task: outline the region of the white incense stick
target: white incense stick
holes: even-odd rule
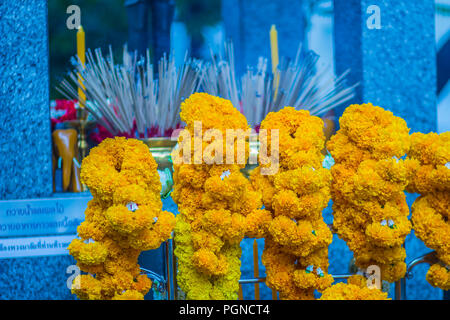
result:
[[[113,134],[126,133],[131,134],[135,126],[139,136],[146,136],[151,128],[158,127],[162,135],[168,129],[174,128],[180,123],[179,110],[181,102],[199,89],[203,76],[203,67],[200,61],[189,58],[186,53],[182,66],[177,69],[173,56],[168,59],[165,55],[160,61],[158,67],[158,78],[154,79],[154,68],[150,61],[150,55],[147,49],[146,57],[137,58],[137,54],[131,55],[124,45],[123,56],[123,61],[121,65],[115,64],[111,47],[107,58],[104,57],[100,49],[95,49],[94,54],[88,49],[87,62],[84,68],[78,60],[75,64],[75,70],[69,73],[68,79],[64,79],[57,90],[69,99],[77,99],[78,95],[77,90],[78,86],[77,73],[81,74],[85,88],[83,91],[86,95],[88,102],[86,108],[95,118]]]
[[[297,109],[307,109],[314,115],[320,116],[354,97],[354,90],[357,85],[349,86],[345,83],[348,70],[338,77],[335,77],[328,67],[320,67],[318,63],[319,56],[312,51],[304,52],[300,43],[295,60],[289,61],[283,58],[278,66],[279,76],[279,84],[277,89],[272,86],[273,76],[267,69],[267,59],[260,58],[255,70],[249,66],[239,82],[235,75],[233,45],[228,41],[224,46],[225,55],[219,55],[219,62],[214,58],[211,51],[212,61],[206,68],[203,89],[210,94],[221,96],[230,100],[234,106],[243,112],[252,126],[259,125],[269,111],[277,111],[286,106],[291,106]]]

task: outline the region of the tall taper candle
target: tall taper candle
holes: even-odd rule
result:
[[[279,61],[278,41],[277,37],[277,33],[276,26],[272,24],[270,31],[270,39],[271,53],[272,71],[274,80],[273,83],[275,90],[274,96],[276,97],[277,93],[277,90],[279,82],[279,75],[277,69]]]
[[[272,24],[270,31],[270,39],[271,51],[272,71],[273,75],[277,74],[276,73],[279,61],[278,50],[278,43],[276,26]]]
[[[80,25],[77,32],[77,54],[83,66],[85,65],[85,33],[83,27]],[[79,103],[80,107],[84,107],[86,99],[85,95],[81,88],[81,86],[84,90],[84,86],[82,80],[81,75],[79,75],[79,86],[78,91]]]

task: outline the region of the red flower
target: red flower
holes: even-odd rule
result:
[[[54,124],[59,123],[71,120],[76,120],[77,116],[77,114],[75,106],[75,101],[73,100],[55,100],[56,104],[56,106],[52,108],[55,110],[57,114],[61,113],[56,111],[65,111],[62,116],[56,116],[51,118],[52,127]]]

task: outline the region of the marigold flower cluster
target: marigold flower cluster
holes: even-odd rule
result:
[[[185,293],[187,299],[236,299],[239,287],[241,256],[240,243],[246,233],[256,235],[262,229],[259,217],[269,214],[264,210],[257,210],[262,206],[260,193],[254,190],[249,182],[239,170],[246,164],[194,164],[195,139],[201,139],[206,130],[215,129],[225,136],[227,129],[249,129],[246,119],[229,101],[203,93],[195,93],[182,103],[180,117],[187,125],[185,129],[192,138],[190,163],[174,163],[174,190],[171,196],[178,205],[179,213],[176,218],[176,225],[174,234],[175,252],[178,262],[177,280],[180,287]],[[194,132],[195,122],[201,122],[202,132]],[[180,133],[179,146],[183,144],[184,135]],[[204,152],[208,145],[202,141],[201,148]],[[174,157],[178,156],[181,149],[174,149]],[[223,148],[228,147],[224,137]],[[235,139],[229,144],[237,145]],[[237,159],[236,147],[233,155]],[[248,150],[248,140],[245,147]],[[249,157],[247,151],[245,157]]]
[[[326,289],[322,294],[319,300],[392,300],[387,297],[387,293],[380,290],[376,288],[369,288],[367,285],[367,280],[363,276],[357,275],[353,275],[347,280],[347,284],[343,283],[338,283]]]
[[[428,134],[418,133],[411,134],[411,149],[407,157],[412,159],[411,165],[411,170],[414,174],[407,188],[408,192],[414,192],[422,194],[415,201],[412,206],[412,220],[416,236],[422,240],[428,247],[436,251],[440,263],[435,264],[430,267],[427,273],[426,278],[429,283],[434,286],[446,290],[450,290],[450,225],[449,221],[450,215],[450,132],[446,132],[439,135],[433,132]]]
[[[382,108],[370,104],[350,105],[344,112],[340,120],[340,130],[327,142],[327,147],[336,162],[330,169],[333,177],[332,192],[334,219],[333,226],[340,238],[346,241],[349,247],[353,251],[356,265],[363,269],[371,265],[380,266],[382,279],[392,282],[402,278],[406,271],[405,250],[402,245],[406,236],[411,231],[411,224],[408,219],[409,209],[406,202],[404,191],[410,177],[408,161],[399,159],[407,153],[410,147],[409,129],[405,121]]]
[[[79,239],[74,239],[68,247],[70,254],[77,260],[77,264],[83,272],[90,273],[78,276],[73,282],[72,291],[81,299],[97,300],[110,299],[119,300],[142,299],[151,287],[151,280],[144,274],[140,274],[140,268],[137,262],[140,251],[158,248],[170,236],[175,224],[175,218],[173,214],[162,210],[162,203],[160,197],[161,184],[157,170],[157,165],[146,145],[138,140],[118,137],[114,139],[106,139],[99,145],[91,150],[89,155],[83,160],[81,170],[81,179],[90,189],[93,196],[85,213],[85,219],[77,229]]]
[[[261,175],[261,169],[266,161],[260,157],[261,165],[252,172],[251,177],[252,182],[262,193],[264,207],[271,212],[271,219],[261,225],[266,226],[265,248],[263,252],[262,261],[266,268],[266,284],[271,288],[278,291],[281,299],[314,299],[314,290],[323,291],[332,284],[333,278],[328,272],[328,246],[332,240],[332,234],[322,217],[322,211],[329,203],[331,175],[322,165],[324,157],[321,151],[324,147],[323,121],[319,118],[311,115],[305,110],[298,111],[291,107],[286,107],[280,111],[269,113],[260,125],[267,133],[267,140],[260,137],[261,149],[272,150],[272,136],[278,129],[279,141],[279,168],[277,173],[272,175]]]

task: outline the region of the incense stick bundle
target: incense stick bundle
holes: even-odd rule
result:
[[[241,77],[241,89],[242,111],[246,116],[250,125],[255,126],[261,123],[267,113],[271,111],[271,105],[274,93],[273,86],[273,79],[267,71],[267,60],[260,57],[257,65],[256,72],[252,69],[248,68],[246,73]]]
[[[212,63],[206,68],[205,79],[203,87],[206,92],[226,98],[232,101],[233,105],[242,111],[252,126],[259,125],[269,111],[277,111],[286,106],[291,106],[297,109],[307,109],[314,115],[323,115],[328,111],[353,98],[355,94],[354,90],[357,85],[349,86],[345,83],[349,70],[336,78],[328,67],[320,67],[318,63],[319,56],[312,51],[303,51],[300,43],[295,59],[291,61],[283,58],[277,69],[279,79],[278,86],[273,86],[273,74],[268,71],[267,59],[260,57],[256,68],[247,67],[247,72],[238,80],[235,75],[233,45],[229,42],[224,45],[225,54],[219,56],[219,61],[215,61],[214,56]]]
[[[156,79],[148,50],[145,58],[129,54],[125,45],[123,53],[123,61],[121,65],[115,64],[111,47],[107,58],[104,57],[100,49],[96,49],[93,54],[89,49],[85,67],[78,61],[74,64],[76,69],[69,73],[68,79],[64,79],[57,90],[69,99],[77,99],[77,73],[81,74],[85,88],[83,90],[89,102],[86,107],[99,123],[114,135],[121,134],[133,135],[135,130],[140,137],[147,137],[151,129],[158,128],[160,136],[165,134],[166,130],[175,128],[180,122],[179,113],[179,108],[182,101],[198,90],[202,81],[203,70],[201,61],[188,58],[187,53],[181,67],[177,69],[173,57],[167,58],[165,54],[158,64],[158,77]]]
[[[220,53],[218,63],[214,57],[212,50],[210,50],[212,61],[206,68],[205,73],[205,78],[202,86],[205,92],[217,96],[225,98],[231,101],[237,109],[240,104],[240,93],[239,93],[235,74],[234,55],[234,50],[231,42],[226,42],[224,45],[224,54]]]

